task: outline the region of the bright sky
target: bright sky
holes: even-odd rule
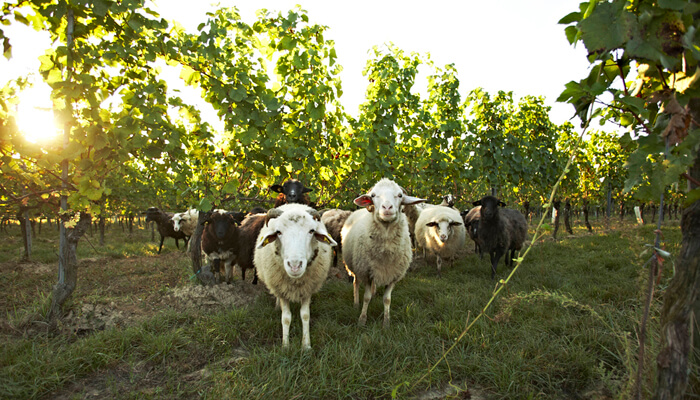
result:
[[[383,0],[342,2],[325,0],[269,0],[239,1],[221,1],[220,6],[237,6],[244,21],[251,23],[255,20],[255,11],[262,8],[285,13],[299,3],[308,13],[310,22],[329,26],[325,38],[334,40],[339,62],[344,69],[341,75],[344,93],[341,100],[347,112],[356,116],[358,107],[363,102],[367,81],[361,76],[368,57],[368,52],[373,46],[391,42],[406,52],[430,53],[432,61],[438,66],[454,63],[460,80],[460,92],[465,95],[474,88],[482,87],[491,94],[500,90],[513,91],[516,98],[527,95],[544,96],[548,105],[552,106],[551,120],[560,125],[574,114],[572,105],[554,103],[568,81],[581,79],[587,75],[588,64],[584,47],[573,48],[568,42],[564,33],[564,26],[556,23],[565,15],[578,10],[579,0],[500,0],[478,1],[471,0],[391,1]],[[178,21],[193,32],[199,23],[206,20],[205,12],[216,9],[204,2],[194,6],[192,1],[172,0],[156,0],[160,14],[167,19]],[[426,84],[420,80],[416,84],[425,89]],[[580,121],[574,120],[574,124],[577,128]]]
[[[563,26],[556,24],[562,17],[578,9],[579,0],[532,0],[448,1],[444,0],[420,1],[357,0],[350,2],[322,0],[225,0],[218,4],[223,7],[237,6],[245,23],[255,21],[255,11],[261,8],[285,13],[299,3],[307,12],[310,22],[329,26],[325,38],[334,40],[339,63],[345,68],[341,74],[344,93],[341,100],[347,112],[356,116],[359,104],[363,102],[367,83],[362,74],[370,48],[390,42],[406,52],[430,53],[432,61],[438,66],[454,63],[460,80],[460,90],[463,96],[476,87],[482,87],[491,94],[500,90],[513,91],[516,99],[526,95],[544,96],[546,104],[552,107],[550,117],[557,125],[567,121],[573,114],[573,106],[554,102],[568,81],[581,79],[587,75],[588,64],[583,46],[574,48],[567,43]],[[1,80],[37,70],[43,39],[27,29],[6,31],[13,42],[13,60],[0,60]],[[179,0],[156,0],[156,10],[166,19],[179,21],[188,31],[194,31],[197,25],[206,21],[206,13],[218,7],[207,3]],[[416,84],[423,91],[426,83],[420,80]],[[573,120],[574,127],[578,128],[579,120]],[[181,87],[173,82],[172,87]]]

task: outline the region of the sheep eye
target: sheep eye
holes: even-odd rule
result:
[[[315,232],[314,228],[313,230],[312,228],[309,232],[310,234],[314,234]]]
[[[403,196],[402,193],[399,193],[398,196],[400,198],[404,197]]]
[[[372,199],[373,198],[376,196],[373,192],[371,195]]]

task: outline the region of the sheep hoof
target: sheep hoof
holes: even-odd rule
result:
[[[358,321],[358,326],[362,327],[366,325],[366,315],[361,315]]]
[[[391,324],[389,319],[384,319],[383,324],[383,329],[389,329]]]

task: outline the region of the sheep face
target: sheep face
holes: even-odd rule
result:
[[[246,216],[246,213],[238,211],[228,211],[227,214],[231,215],[238,225],[240,225],[240,224]]]
[[[441,205],[446,206],[453,207],[455,203],[455,199],[453,195],[452,194],[448,194],[443,196]]]
[[[174,225],[174,229],[176,232],[180,231],[180,224],[183,219],[183,217],[185,213],[178,213],[174,215],[172,219]]]
[[[464,225],[460,222],[456,221],[452,221],[448,219],[443,219],[438,221],[431,221],[426,224],[426,226],[431,227],[431,235],[435,238],[437,242],[444,244],[449,238],[452,235],[454,226]]]
[[[312,262],[318,253],[317,243],[322,242],[332,246],[338,245],[328,233],[325,227],[320,221],[315,210],[307,208],[292,208],[284,206],[269,211],[267,224],[270,233],[263,237],[256,248],[262,248],[273,243],[277,248],[277,252],[282,260],[286,273],[290,278],[297,279],[304,275],[307,265]]]
[[[481,200],[473,202],[473,205],[477,206],[481,205],[481,217],[487,220],[494,219],[498,212],[498,207],[504,207],[507,205],[505,203],[492,196],[484,196]]]
[[[420,203],[427,200],[406,195],[400,186],[391,180],[384,178],[375,184],[375,186],[366,194],[358,197],[353,201],[358,206],[367,208],[368,211],[373,213],[375,219],[381,222],[389,223],[394,221],[399,217],[401,209],[401,205],[408,205]]]
[[[234,218],[231,214],[225,213],[220,213],[216,212],[209,216],[205,220],[205,225],[206,223],[219,241],[220,241],[225,239],[231,229],[234,229],[237,224]]]
[[[286,197],[287,203],[301,203],[303,199],[303,194],[307,193],[312,191],[313,189],[305,187],[301,182],[295,179],[289,179],[282,185],[275,184],[269,188],[278,193],[283,193]]]
[[[158,215],[162,212],[156,207],[150,207],[145,211],[146,217],[145,222],[147,223],[152,221],[156,221]]]

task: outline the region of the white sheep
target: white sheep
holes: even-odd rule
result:
[[[457,253],[465,245],[466,231],[462,219],[458,211],[452,208],[443,206],[425,208],[420,214],[416,223],[415,232],[415,236],[419,247],[423,248],[425,257],[426,250],[436,256],[437,269],[439,277],[441,274],[441,267],[443,258],[453,260]]]
[[[199,211],[195,209],[189,209],[185,212],[175,214],[172,218],[174,225],[174,229],[177,233],[177,231],[181,231],[188,236],[192,236],[196,228],[198,219]]]
[[[338,254],[342,252],[341,237],[342,228],[346,220],[352,213],[352,211],[337,209],[331,209],[321,213],[321,220],[331,236],[339,245],[334,248],[333,267],[336,267],[337,263]]]
[[[366,323],[368,305],[377,286],[386,286],[384,294],[384,316],[383,325],[386,329],[390,324],[390,312],[391,294],[395,284],[404,277],[411,263],[412,253],[406,216],[401,211],[401,206],[419,203],[426,200],[405,194],[399,185],[391,180],[384,178],[375,184],[373,188],[366,194],[358,197],[354,200],[354,204],[367,209],[356,210],[345,222],[342,233],[343,258],[349,273],[353,276],[354,300],[355,307],[359,305],[359,284],[363,283],[365,288],[362,309],[358,322],[361,327]]]
[[[309,321],[311,296],[321,288],[327,277],[332,259],[331,247],[337,245],[321,222],[317,211],[306,205],[290,203],[268,211],[266,223],[260,231],[254,256],[254,264],[259,278],[278,300],[282,310],[283,346],[287,347],[289,343],[289,330],[291,319],[290,302],[301,302],[300,316],[302,321],[302,345],[304,349],[310,349]]]

